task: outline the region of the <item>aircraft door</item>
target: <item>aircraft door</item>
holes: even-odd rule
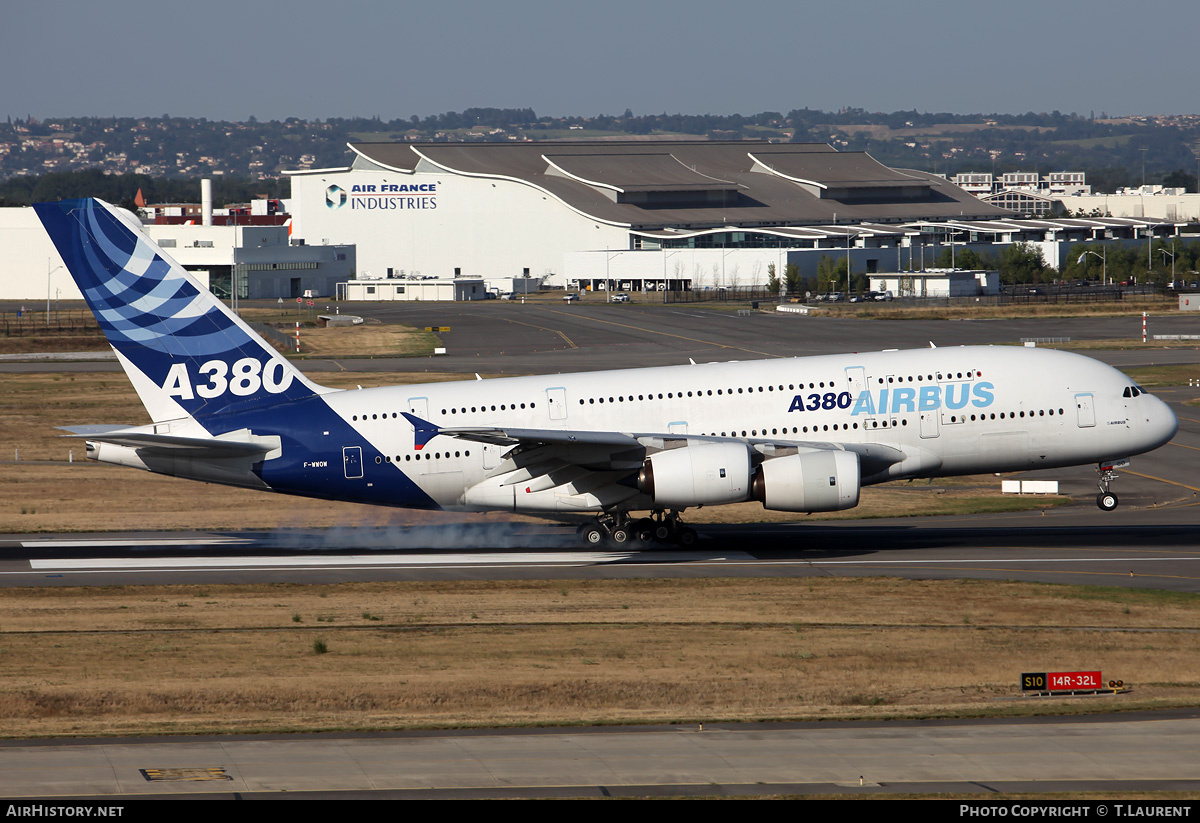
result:
[[[482,444],[483,466],[484,471],[494,469],[500,464],[500,457],[504,447],[497,444],[486,443]]]
[[[1077,423],[1078,427],[1092,427],[1096,425],[1094,405],[1094,397],[1092,393],[1081,393],[1075,395],[1075,399],[1077,408]]]
[[[428,420],[428,397],[413,397],[408,399],[409,413],[424,420]]]
[[[363,473],[362,450],[360,446],[343,447],[344,472],[346,479],[355,479],[363,477]]]
[[[565,388],[562,387],[546,388],[547,401],[549,412],[549,416],[551,420],[566,420],[567,416],[567,410],[566,393]]]
[[[926,439],[939,437],[938,409],[926,410],[920,412],[920,437]]]
[[[845,370],[848,387],[848,391],[852,399],[856,399],[862,391],[866,389],[867,385],[867,380],[865,374],[865,368],[860,366],[848,367]]]

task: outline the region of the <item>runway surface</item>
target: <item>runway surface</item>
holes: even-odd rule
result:
[[[1141,339],[1141,312],[1114,318],[1081,318],[908,321],[801,316],[768,311],[745,314],[690,305],[606,304],[589,300],[579,305],[540,301],[524,305],[507,301],[370,304],[354,305],[353,311],[365,317],[422,328],[432,326],[451,329],[438,334],[448,354],[426,357],[316,358],[299,361],[304,371],[407,372],[454,372],[491,375],[543,374],[685,364],[690,359],[707,362],[802,356],[900,348],[915,348],[1018,343],[1023,338],[1065,337],[1074,340],[1124,340],[1132,344]],[[1087,353],[1117,366],[1200,362],[1196,349],[1167,349],[1149,344],[1145,347]],[[0,362],[0,372],[121,371],[115,359],[99,362],[92,360],[73,362]],[[1150,318],[1150,334],[1200,334],[1200,319],[1173,313]]]
[[[859,723],[750,724],[596,729],[432,732],[274,737],[211,737],[134,741],[11,742],[0,744],[0,795],[10,798],[175,797],[246,799],[624,797],[810,794],[856,795],[954,792],[994,799],[1002,792],[1200,792],[1200,718],[1196,712],[1174,711],[1107,718]]]

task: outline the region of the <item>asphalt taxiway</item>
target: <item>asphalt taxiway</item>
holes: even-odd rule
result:
[[[1001,793],[1092,792],[1200,792],[1200,716],[1194,711],[1169,711],[1112,717],[867,723],[696,724],[664,727],[411,732],[403,733],[201,737],[160,740],[8,741],[0,744],[0,795],[9,799],[161,798],[222,799],[378,799],[833,795],[957,793],[995,800]]]

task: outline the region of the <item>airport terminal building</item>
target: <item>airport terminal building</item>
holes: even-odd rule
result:
[[[350,167],[292,172],[293,242],[356,244],[360,277],[542,276],[550,286],[614,283],[614,289],[764,284],[769,263],[781,269],[800,251],[802,269],[814,269],[820,252],[852,255],[856,271],[893,269],[902,262],[899,250],[922,232],[915,221],[1000,220],[1011,213],[982,202],[948,181],[930,173],[890,169],[862,152],[839,152],[825,144],[775,144],[749,141],[595,142],[561,143],[355,143]]]

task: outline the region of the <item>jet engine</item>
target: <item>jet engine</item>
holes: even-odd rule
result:
[[[646,458],[638,475],[637,483],[639,490],[653,499],[656,506],[679,509],[704,505],[717,505],[748,500],[752,470],[751,450],[744,444],[733,442],[706,442],[656,453]]]
[[[752,497],[762,502],[765,509],[798,512],[834,511],[852,508],[858,504],[860,487],[859,456],[851,451],[829,450],[794,454],[766,460],[759,467],[752,482]]]

